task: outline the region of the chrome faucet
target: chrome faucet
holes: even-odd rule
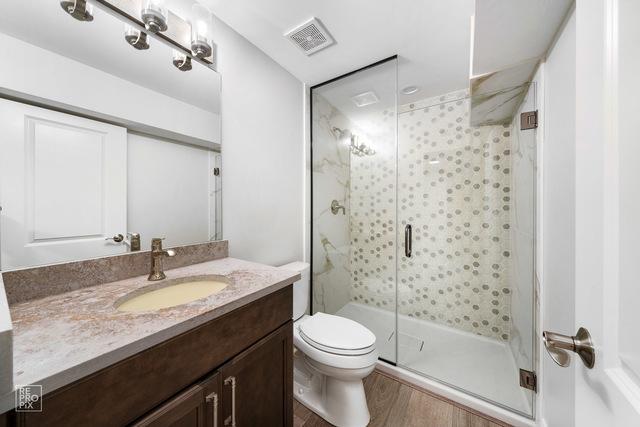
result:
[[[151,242],[151,269],[150,274],[148,277],[148,281],[155,281],[162,280],[166,278],[166,276],[163,270],[163,258],[166,256],[171,257],[175,256],[175,250],[163,250],[162,245],[162,238],[153,238]]]

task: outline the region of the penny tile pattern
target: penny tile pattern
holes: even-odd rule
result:
[[[339,196],[344,197],[349,216],[348,231],[343,227],[331,237],[322,241],[325,248],[344,248],[344,234],[348,232],[348,250],[333,251],[332,264],[348,270],[349,278],[326,285],[323,307],[345,305],[346,289],[350,300],[390,310],[396,309],[396,282],[398,311],[402,314],[438,323],[508,342],[511,332],[511,290],[509,283],[511,254],[510,239],[512,199],[511,157],[512,133],[511,125],[469,126],[470,104],[467,91],[457,91],[399,107],[397,116],[398,148],[395,144],[396,110],[388,109],[379,113],[373,129],[360,129],[335,110],[324,116],[323,128],[331,129],[334,122],[350,126],[376,153],[369,156],[350,155],[347,161],[315,157],[317,141],[314,137],[314,192],[319,188],[317,183],[325,177],[317,168],[321,164],[340,165],[340,181],[346,184]],[[408,223],[413,227],[413,255],[409,258],[404,256],[404,228]],[[326,237],[338,219],[330,215],[324,224],[314,216],[314,232],[323,228]],[[314,265],[314,298],[319,290],[316,274],[320,271]],[[335,261],[336,257],[348,257],[350,263]],[[325,176],[337,182],[334,172]],[[314,250],[314,264],[317,257],[323,254]],[[330,289],[342,291],[326,293]],[[341,301],[332,301],[334,295]]]

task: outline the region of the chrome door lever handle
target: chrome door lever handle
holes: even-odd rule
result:
[[[108,237],[104,239],[107,240],[112,240],[117,243],[119,243],[123,241],[124,240],[124,236],[122,234],[118,233],[112,237]]]
[[[545,347],[548,353],[555,363],[562,367],[569,367],[571,359],[569,352],[573,352],[577,354],[587,368],[592,369],[595,363],[595,350],[589,333],[587,329],[580,327],[575,336],[569,336],[548,331],[543,331],[543,338]]]

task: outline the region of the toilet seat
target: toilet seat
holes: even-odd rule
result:
[[[294,354],[294,393],[297,400],[333,425],[352,427],[366,426],[370,419],[363,383],[363,379],[374,370],[378,359],[378,352],[375,346],[375,336],[365,327],[348,319],[317,312],[314,316],[305,315],[294,323],[293,340],[296,350]]]
[[[300,337],[309,345],[319,350],[338,355],[347,356],[356,356],[368,354],[375,350],[376,336],[365,327],[356,322],[349,319],[324,313],[317,313],[312,316],[307,318],[302,322],[298,326]]]

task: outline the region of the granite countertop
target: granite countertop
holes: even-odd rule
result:
[[[204,275],[221,275],[231,283],[217,294],[179,306],[147,312],[131,313],[118,311],[114,306],[115,301],[129,293],[152,284],[156,286],[163,282],[148,282],[146,275],[85,288],[9,306],[13,327],[14,385],[41,384],[44,393],[48,393],[139,352],[287,286],[300,278],[299,273],[231,258],[224,258],[165,271],[167,280],[184,277]],[[13,404],[13,397],[5,396],[0,402],[0,413]]]

